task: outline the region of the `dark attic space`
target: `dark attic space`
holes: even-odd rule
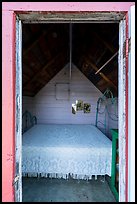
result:
[[[118,131],[118,61],[119,39],[119,27],[118,23],[51,23],[23,24],[22,27],[22,175],[23,179],[22,186],[24,202],[41,202],[45,201],[50,202],[56,201],[93,202],[114,202],[118,201],[119,182]]]
[[[58,73],[66,64],[70,62],[70,24],[61,23],[63,24],[55,23],[56,24],[51,23],[47,24],[24,24],[23,27],[23,96],[33,96]],[[118,62],[117,55],[97,74],[95,74],[99,68],[100,68],[117,53],[118,49],[118,39],[119,35],[118,30],[119,29],[118,24],[110,23],[109,24],[105,23],[76,23],[72,25],[72,44],[71,48],[72,56],[72,61],[83,74],[103,93],[108,87],[113,93],[115,97],[119,94],[117,90],[118,84],[117,80],[118,78]]]

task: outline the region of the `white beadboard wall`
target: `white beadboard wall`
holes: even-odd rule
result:
[[[97,101],[100,96],[102,96],[102,93],[88,80],[76,66],[72,64],[71,74],[71,78],[70,75],[69,64],[67,64],[55,77],[36,94],[35,97],[23,97],[23,112],[26,110],[30,111],[31,113],[37,117],[37,120],[39,124],[91,124],[95,125],[96,115],[96,109]],[[83,100],[84,103],[90,103],[91,105],[91,112],[89,113],[85,113],[82,111],[77,111],[76,114],[72,114],[72,104],[76,103],[76,100]],[[66,97],[66,91],[63,92],[63,89],[60,93],[56,91],[56,84],[58,84],[59,83],[69,83],[69,91],[67,92],[69,95],[69,99],[57,99],[59,93],[59,97],[63,98],[63,96]],[[104,116],[100,114],[99,119],[104,122]]]
[[[71,74],[71,78],[70,79],[69,72],[69,64],[67,64],[55,77],[36,94],[34,98],[32,97],[23,97],[23,111],[27,110],[29,111],[37,117],[38,123],[59,124],[95,124],[96,108],[96,104],[97,100],[102,94],[73,64],[72,67]],[[92,104],[91,105],[91,112],[89,113],[83,113],[83,111],[79,111],[75,114],[72,114],[72,104],[76,102],[76,100],[83,100],[83,102]],[[67,100],[57,99],[56,86],[59,83],[69,83],[69,99]],[[65,96],[65,92],[62,91],[62,93],[60,93],[61,97]]]

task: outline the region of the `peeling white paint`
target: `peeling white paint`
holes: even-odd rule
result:
[[[131,48],[129,52],[129,96],[128,101],[129,105],[129,109],[128,112],[129,118],[128,122],[129,126],[128,131],[128,139],[129,137],[128,146],[129,146],[128,150],[129,154],[128,161],[128,173],[129,171],[128,180],[128,201],[131,202],[135,202],[135,6],[132,6],[129,13],[129,38],[131,38]]]
[[[79,22],[81,21],[86,22],[99,23],[107,21],[107,23],[110,22],[117,23],[115,22],[120,22],[119,25],[119,54],[119,96],[120,100],[119,105],[119,156],[120,154],[119,161],[120,172],[119,181],[119,201],[125,201],[125,181],[126,183],[125,176],[126,172],[124,171],[126,170],[125,166],[126,162],[125,153],[125,147],[126,142],[125,133],[126,125],[125,121],[126,117],[125,112],[125,103],[126,97],[125,83],[126,67],[125,60],[123,54],[123,45],[126,38],[125,32],[126,28],[125,20],[122,20],[125,14],[121,12],[106,12],[108,13],[102,12],[103,13],[98,12],[91,13],[88,15],[87,13],[83,18],[82,13],[80,13],[76,16],[68,14],[64,15],[65,14],[60,14],[60,16],[57,14],[54,15],[49,13],[48,14],[34,13],[31,12],[30,14],[19,14],[19,18],[25,23],[35,23],[33,22],[42,23],[49,22],[51,23],[55,21],[61,22],[69,22],[73,20],[73,22]]]
[[[15,114],[16,114],[15,120],[16,119],[15,144],[15,156],[16,160],[15,167],[15,173],[14,177],[17,178],[17,177],[19,178],[15,183],[14,185],[15,189],[15,198],[16,202],[22,202],[22,56],[22,28],[21,21],[17,19],[16,22],[16,110]]]
[[[123,46],[126,39],[126,21],[124,20],[122,20],[119,25],[119,67],[118,74],[119,78],[118,79],[119,85],[118,83],[119,89],[118,88],[119,102],[118,107],[119,111],[119,123],[118,127],[119,131],[119,201],[121,202],[125,202],[125,168],[126,160],[125,156],[126,138],[126,132],[125,134],[126,126],[126,108],[125,110],[126,98],[125,82],[126,76],[126,68],[125,59],[123,53],[124,46]]]

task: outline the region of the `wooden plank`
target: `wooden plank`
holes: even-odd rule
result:
[[[101,77],[115,88],[115,90],[117,90],[117,86],[107,77],[101,72],[99,73]],[[92,60],[87,57],[84,57],[85,60],[88,64],[89,62],[89,66],[90,64],[94,70],[97,71],[98,71],[98,69],[96,65],[91,61]]]
[[[97,59],[96,64],[97,66],[98,62],[99,64],[101,60],[107,51],[107,46],[102,53],[101,53],[99,58]],[[117,35],[117,33],[112,40],[112,42],[116,39]]]
[[[98,64],[106,53],[107,52],[107,48],[105,48],[103,52],[102,51],[99,58],[98,56],[98,59],[96,61],[96,66]]]
[[[25,64],[27,63],[23,61],[23,63],[22,70],[23,74],[27,75],[29,77],[33,77],[31,76],[35,73],[34,72],[31,67],[27,64]]]
[[[23,82],[25,80],[29,80],[30,79],[29,76],[27,76],[24,72],[23,74]]]
[[[118,50],[107,62],[98,69],[98,72],[97,70],[95,74],[98,74],[96,73],[100,72],[100,70],[102,70],[113,58],[118,54]]]
[[[24,56],[37,44],[40,39],[41,38],[46,36],[49,32],[50,31],[54,28],[53,27],[52,25],[48,30],[45,31],[40,35],[38,37],[32,44],[28,46],[28,48],[23,51],[23,56]]]
[[[111,44],[107,42],[95,32],[93,31],[92,30],[92,34],[101,42],[113,53],[115,53],[117,51],[116,48],[114,48]]]
[[[62,57],[63,52],[60,53],[56,56],[49,62],[40,70],[35,74],[29,82],[24,85],[24,89],[34,81],[37,79],[37,78],[41,73],[42,72],[44,71],[56,61],[59,59],[60,59],[61,55]]]

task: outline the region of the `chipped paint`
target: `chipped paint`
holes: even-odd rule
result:
[[[34,12],[26,13],[20,12],[22,13],[18,13],[20,20],[25,23],[31,22],[35,23],[40,21],[43,22],[52,21],[63,21],[67,22],[74,21],[78,22],[81,21],[112,21],[113,23],[116,22],[120,21],[124,16],[125,14],[125,12],[101,12],[103,13],[95,12],[59,12]]]
[[[130,7],[131,6],[135,4],[135,2],[17,2],[3,2],[3,10],[20,11],[66,11],[64,12],[71,11],[85,11],[83,12],[90,11],[96,11],[100,12],[109,11],[117,11],[121,12],[124,11],[128,11]]]
[[[16,111],[15,109],[16,117],[15,126],[16,130],[15,135],[15,142],[16,147],[15,156],[16,160],[15,167],[15,173],[14,178],[19,177],[19,178],[15,184],[14,186],[15,190],[15,201],[18,202],[22,202],[22,27],[21,22],[17,17],[16,22]]]
[[[125,19],[121,21],[119,27],[119,45],[120,43],[119,52],[119,80],[118,78],[119,84],[119,91],[118,95],[120,96],[120,103],[118,104],[119,114],[119,156],[119,201],[121,202],[125,202],[126,200],[126,182],[127,182],[126,178],[127,174],[126,157],[126,143],[127,145],[126,136],[126,131],[127,127],[126,120],[127,115],[126,104],[126,91],[127,93],[126,80],[127,70],[126,63],[126,59],[124,55],[124,54],[126,51],[127,46],[124,46],[124,45],[126,41],[126,21]]]
[[[14,134],[15,136],[15,114],[14,116],[15,110],[15,89],[14,91],[15,83],[15,30],[15,17],[13,12],[2,12],[2,56],[4,56],[2,60],[2,202],[7,202],[9,201],[14,202],[14,190],[12,186],[12,183],[14,175],[14,167],[15,159],[13,155],[15,155],[15,151],[14,147],[15,139]]]
[[[127,203],[128,201],[128,55],[129,49],[128,45],[129,47],[128,41],[129,43],[128,34],[128,12],[126,15],[126,49],[125,47],[126,53],[126,60],[125,58],[126,62],[126,88],[125,86],[126,90],[126,100],[125,104],[126,102],[125,107],[126,105],[125,109],[126,108],[125,112],[126,110],[126,133],[125,131],[126,135],[126,148],[125,146],[126,150],[125,154],[126,160],[126,174],[125,176],[126,184],[125,188],[127,189],[125,189],[126,193],[125,191],[126,199],[125,199]]]
[[[15,138],[14,139],[15,131],[15,56],[14,58],[15,50],[15,41],[14,37],[15,27],[15,22],[12,20],[15,12],[20,18],[24,18],[25,23],[25,14],[27,18],[31,23],[33,16],[33,21],[35,20],[38,22],[40,19],[47,22],[47,15],[45,20],[45,14],[37,14],[38,19],[36,19],[36,12],[34,15],[34,11],[43,11],[47,12],[53,11],[53,12],[57,11],[64,12],[74,11],[78,13],[75,19],[77,21],[81,19],[81,12],[87,12],[85,11],[93,12],[94,17],[87,13],[87,20],[96,21],[102,20],[109,22],[109,20],[114,21],[119,21],[124,13],[122,12],[128,11],[131,5],[135,5],[135,2],[72,2],[53,2],[35,2],[2,2],[2,51],[3,55],[2,64],[2,148],[2,165],[2,201],[5,202],[10,201],[14,202],[14,195],[12,183],[13,179],[14,171],[14,157],[7,155],[10,154],[10,155],[14,154],[14,150]],[[122,133],[120,141],[124,148],[121,151],[121,159],[122,173],[120,179],[123,183],[121,185],[125,185],[125,147],[125,124],[122,123],[122,128],[120,133]],[[120,75],[121,78],[119,78],[124,85],[125,81],[125,65],[123,62],[123,68],[121,71],[124,76]],[[120,92],[124,98],[121,97],[121,101],[125,100],[125,89],[122,88]],[[121,186],[122,192],[120,194],[125,200],[125,190]],[[122,121],[125,121],[125,111],[124,114],[120,115]],[[59,20],[64,19],[64,13],[63,16],[56,16]],[[53,17],[49,16],[49,20],[56,20],[54,15]],[[30,11],[33,11],[31,17],[28,17]],[[113,12],[117,13],[117,17],[115,16],[113,19]],[[125,110],[125,106],[121,107]],[[71,16],[68,21],[73,17]],[[122,14],[118,13],[117,12],[121,12]],[[9,120],[7,120],[7,115],[8,117]],[[21,11],[23,12],[21,15]],[[105,11],[109,11],[108,13]],[[122,51],[121,54],[122,57]]]

